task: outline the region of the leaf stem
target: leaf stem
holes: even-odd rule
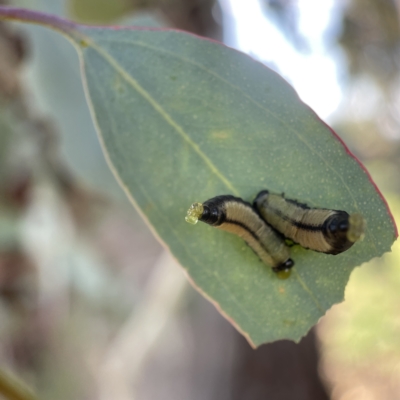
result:
[[[71,37],[76,37],[77,29],[77,24],[71,21],[52,15],[32,10],[20,8],[5,6],[0,6],[0,20],[10,20],[33,23],[48,27],[66,34]]]
[[[0,393],[1,397],[10,400],[37,400],[37,398],[30,389],[25,386],[22,382],[18,380],[14,377],[2,370],[0,370]]]

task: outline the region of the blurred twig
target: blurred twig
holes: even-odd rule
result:
[[[0,370],[0,393],[5,399],[12,400],[38,400],[38,399],[29,388],[26,387],[21,381],[2,370]]]
[[[134,400],[142,369],[161,335],[168,321],[174,312],[187,286],[185,277],[178,265],[168,252],[164,252],[160,257],[155,266],[140,304],[136,307],[131,316],[119,333],[105,355],[104,362],[100,369],[98,383],[100,392],[99,399],[104,400],[114,399],[123,400]]]

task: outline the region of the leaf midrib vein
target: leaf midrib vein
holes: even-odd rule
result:
[[[210,169],[225,185],[231,192],[237,196],[239,196],[239,192],[225,176],[221,172],[210,159],[190,137],[185,131],[155,99],[121,66],[115,58],[110,55],[91,39],[90,42],[90,46],[95,50],[122,76],[129,85],[151,105],[154,109],[193,149],[203,160]]]

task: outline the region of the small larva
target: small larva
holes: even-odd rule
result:
[[[365,228],[365,219],[359,214],[354,214],[350,215],[344,211],[314,208],[311,208],[304,204],[299,203],[293,200],[286,199],[281,195],[273,194],[265,190],[259,193],[254,201],[254,206],[258,211],[263,219],[286,237],[306,248],[320,252],[336,255],[350,248],[355,242],[363,237]]]
[[[284,278],[289,277],[290,269],[294,264],[289,254],[289,249],[282,236],[278,233],[266,223],[262,219],[249,203],[230,195],[222,195],[210,199],[203,203],[193,203],[187,212],[186,221],[192,224],[196,224],[198,220],[206,223],[210,225],[237,235],[243,238],[264,263],[272,266],[273,271],[278,273],[279,277]]]

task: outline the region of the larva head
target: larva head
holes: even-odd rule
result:
[[[362,216],[358,214],[350,215],[344,211],[334,211],[336,212],[325,221],[325,238],[332,247],[330,254],[338,254],[348,249],[358,240],[362,238],[365,228],[365,222]]]
[[[186,222],[195,225],[201,217],[203,213],[204,209],[202,203],[200,203],[196,202],[191,205],[187,212],[187,214],[185,218]]]
[[[208,200],[204,203],[193,203],[189,209],[185,218],[186,222],[193,224],[196,224],[199,220],[213,226],[218,226],[224,221],[225,217],[224,207],[221,207],[221,202],[219,197]]]

